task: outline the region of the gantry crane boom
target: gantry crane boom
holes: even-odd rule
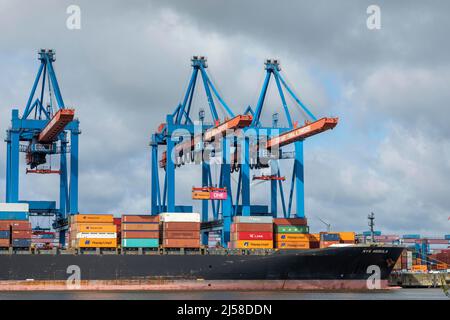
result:
[[[74,109],[59,109],[57,112],[40,133],[38,138],[39,142],[44,142],[42,143],[50,142],[54,141],[61,132],[65,129],[66,125],[73,121],[74,117]]]
[[[322,118],[314,122],[309,123],[299,128],[294,129],[284,133],[276,137],[269,139],[266,145],[266,149],[271,149],[275,147],[281,147],[293,143],[297,141],[306,139],[306,138],[328,130],[332,129],[336,126],[338,122],[338,118]]]

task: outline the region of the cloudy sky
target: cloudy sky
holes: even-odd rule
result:
[[[36,51],[40,48],[56,49],[56,69],[66,106],[74,107],[81,123],[80,152],[80,213],[142,213],[150,210],[150,135],[164,118],[181,101],[190,73],[190,57],[195,54],[207,55],[210,75],[226,101],[236,113],[256,104],[264,76],[263,59],[272,57],[281,59],[283,73],[297,93],[317,116],[339,116],[340,122],[335,130],[313,137],[305,142],[305,173],[306,211],[313,232],[323,228],[317,217],[330,222],[335,230],[367,230],[367,214],[375,211],[377,228],[386,233],[418,233],[432,235],[449,234],[450,128],[449,102],[450,98],[450,45],[448,41],[450,3],[446,1],[281,1],[274,5],[273,1],[30,1],[24,2],[0,0],[0,128],[5,131],[9,125],[11,107],[23,110],[38,67]],[[58,199],[57,177],[27,176],[21,166],[21,199]],[[180,204],[189,198],[192,185],[191,166],[177,171],[180,187],[176,192]],[[81,9],[81,30],[70,30],[66,27],[67,7],[76,3]],[[381,30],[368,30],[366,7],[375,3],[381,7]],[[269,121],[272,112],[281,106],[274,87],[270,87],[265,120]],[[0,149],[0,196],[4,197],[6,147],[4,143]],[[254,201],[264,203],[267,185],[254,186]],[[206,106],[203,93],[200,89],[194,100],[197,108]],[[293,111],[299,121],[304,121],[301,113]]]

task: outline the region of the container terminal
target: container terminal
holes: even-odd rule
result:
[[[256,106],[248,106],[243,113],[236,113],[229,107],[208,75],[207,57],[193,56],[191,60],[192,73],[183,99],[150,136],[151,168],[151,209],[148,214],[80,214],[78,207],[78,176],[80,121],[75,117],[76,109],[66,107],[54,68],[55,50],[42,49],[38,52],[39,68],[28,99],[21,114],[17,108],[11,111],[11,126],[7,131],[6,202],[0,205],[0,290],[68,290],[67,281],[71,266],[79,267],[81,274],[75,290],[235,290],[321,290],[384,289],[390,286],[449,286],[450,235],[424,238],[419,235],[386,235],[373,230],[361,234],[351,231],[310,232],[305,212],[303,142],[317,134],[330,131],[338,125],[339,119],[335,117],[316,117],[295,93],[282,74],[279,59],[267,59],[264,64],[266,74]],[[25,154],[26,174],[59,176],[59,198],[53,201],[24,201],[19,194],[19,164],[21,152]],[[200,181],[191,189],[192,201],[199,203],[201,209],[198,214],[193,205],[177,202],[177,190],[184,186],[177,184],[176,172],[191,166],[201,167]],[[273,123],[269,126],[262,124],[268,87],[270,80],[276,82],[281,108],[270,115]],[[253,183],[271,184],[267,204],[253,203],[251,195]],[[198,86],[207,96],[208,110],[200,109],[197,116],[193,111],[193,95]],[[54,222],[51,228],[42,228],[31,223],[30,217],[52,217]],[[212,174],[212,158],[220,160],[220,174]],[[301,123],[289,111],[296,107],[305,117]],[[59,158],[59,168],[51,168],[50,156]],[[280,113],[285,117],[288,125],[280,126]],[[288,106],[286,96],[296,103]],[[374,275],[380,281],[369,284]],[[441,250],[434,249],[433,245],[442,245]]]

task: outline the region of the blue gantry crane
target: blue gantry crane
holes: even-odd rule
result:
[[[6,203],[29,202],[30,214],[41,215],[55,215],[57,219],[56,227],[63,226],[68,214],[78,214],[78,163],[79,121],[74,118],[74,110],[66,108],[62,96],[53,65],[55,61],[55,54],[54,50],[41,49],[38,53],[38,58],[40,65],[22,116],[19,116],[19,109],[12,109],[12,115],[11,126],[7,131]],[[59,174],[59,209],[56,205],[56,201],[30,201],[21,199],[19,195],[19,152],[26,153],[26,174]],[[52,155],[59,156],[59,169],[52,169],[52,162],[50,158]],[[70,173],[68,169],[67,154],[70,154]],[[64,236],[60,240],[64,242]]]
[[[204,57],[195,56],[192,60],[193,72],[183,101],[177,107],[173,113],[166,116],[166,122],[160,125],[151,138],[152,160],[151,192],[152,214],[158,214],[162,212],[192,212],[193,206],[176,205],[176,182],[175,173],[177,168],[189,163],[202,165],[201,187],[194,187],[192,191],[192,199],[202,201],[202,229],[209,230],[220,227],[222,231],[222,243],[226,245],[230,240],[230,233],[232,218],[237,215],[265,215],[280,216],[277,204],[280,198],[283,217],[304,217],[303,140],[309,137],[337,126],[338,118],[325,118],[317,119],[299,98],[295,94],[280,73],[281,69],[278,60],[265,60],[266,77],[255,109],[249,106],[243,114],[235,115],[222,98],[206,73],[207,64]],[[265,100],[271,77],[275,79],[287,123],[285,127],[278,127],[278,112],[272,115],[273,120],[271,126],[263,126],[262,121]],[[192,120],[191,110],[196,81],[200,72],[213,123],[209,124],[204,122],[206,112],[200,111],[198,120]],[[268,205],[251,204],[252,180],[269,181],[271,185],[270,210]],[[294,159],[289,196],[285,198],[283,184],[286,179],[280,172],[280,160]],[[293,121],[290,109],[285,98],[284,89],[307,116],[304,126],[299,126]],[[210,161],[212,157],[219,158],[220,173],[217,181],[213,181]],[[270,168],[271,175],[251,176],[252,171],[262,168]],[[219,118],[213,97],[217,99],[226,116],[222,119]],[[160,186],[159,169],[165,169],[163,187]],[[294,151],[283,151],[284,147],[294,143]],[[166,148],[159,159],[159,147]],[[293,201],[295,197],[296,211],[293,211]],[[236,182],[233,189],[232,179]],[[210,216],[210,206],[213,212]]]

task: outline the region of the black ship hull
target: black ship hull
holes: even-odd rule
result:
[[[403,248],[395,247],[350,246],[346,247],[292,251],[279,251],[266,255],[222,255],[216,254],[194,255],[79,255],[65,254],[53,255],[45,254],[23,255],[14,254],[0,255],[0,290],[167,290],[187,290],[200,289],[231,290],[328,289],[373,289],[386,287],[389,275]]]

